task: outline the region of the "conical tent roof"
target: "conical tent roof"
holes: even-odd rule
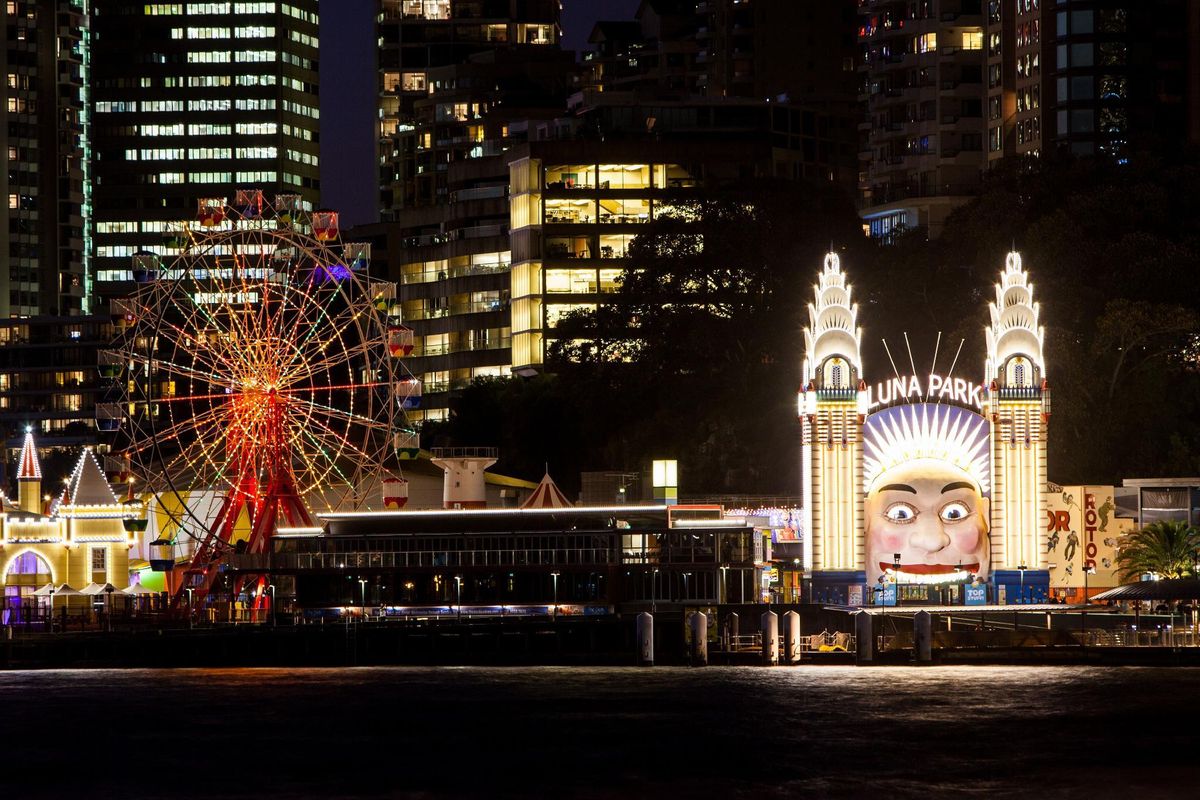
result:
[[[574,506],[561,491],[547,472],[527,500],[522,504],[520,508],[565,508]]]

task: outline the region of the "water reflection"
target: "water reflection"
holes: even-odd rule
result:
[[[319,795],[385,797],[410,795],[527,797],[542,790],[563,796],[837,796],[991,795],[999,791],[1062,797],[1189,796],[1200,774],[1184,724],[1200,712],[1200,670],[1155,668],[989,667],[711,669],[500,668],[214,669],[0,672],[0,710],[8,730],[5,784],[18,796],[145,797],[149,796],[308,797]]]

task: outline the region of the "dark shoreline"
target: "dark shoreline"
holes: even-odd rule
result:
[[[225,667],[466,666],[634,666],[637,661],[632,619],[566,619],[499,624],[444,623],[427,625],[339,624],[272,627],[243,625],[195,629],[161,628],[113,632],[95,631],[22,635],[0,642],[0,670]],[[1013,646],[992,639],[974,646],[938,647],[932,653],[932,665],[985,665],[1200,666],[1200,647],[1082,647],[1077,644],[1051,644],[1047,646]],[[679,626],[662,625],[655,662],[661,666],[680,666],[688,663],[681,636],[670,636]],[[758,652],[729,652],[709,650],[709,665],[756,666],[763,664]],[[797,666],[855,664],[853,652],[808,653]],[[878,653],[868,666],[895,666],[915,664],[913,650],[904,648]]]

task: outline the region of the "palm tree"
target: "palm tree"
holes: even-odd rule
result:
[[[1180,521],[1164,521],[1150,524],[1121,537],[1117,559],[1118,574],[1122,582],[1135,581],[1143,574],[1153,573],[1162,578],[1182,578],[1189,574],[1195,576],[1197,554],[1200,549],[1200,530]]]

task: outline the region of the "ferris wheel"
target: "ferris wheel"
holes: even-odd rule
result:
[[[412,456],[417,441],[404,412],[419,405],[420,385],[399,359],[411,350],[411,332],[399,323],[394,284],[368,277],[369,244],[341,244],[335,212],[301,213],[298,196],[280,196],[272,208],[258,192],[240,192],[234,206],[219,199],[201,201],[197,221],[180,226],[177,257],[168,263],[147,251],[134,256],[133,275],[139,289],[114,308],[121,334],[118,347],[101,355],[100,372],[116,381],[120,400],[98,408],[99,427],[116,431],[128,468],[173,516],[176,533],[196,539],[190,564],[175,591],[209,592],[218,563],[233,547],[250,554],[264,552],[277,527],[312,526],[310,510],[399,507],[407,496],[397,457]],[[194,506],[178,499],[206,492],[219,503],[215,514],[198,514]]]

